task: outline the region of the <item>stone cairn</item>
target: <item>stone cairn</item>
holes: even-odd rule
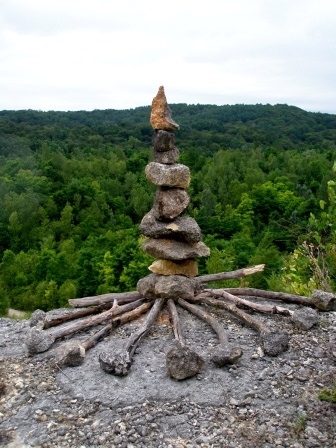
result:
[[[217,289],[211,288],[206,283],[228,279],[240,279],[263,270],[264,264],[228,272],[198,276],[197,258],[210,256],[210,250],[201,240],[201,231],[195,220],[184,215],[190,199],[186,191],[190,182],[190,173],[187,166],[176,163],[179,157],[179,151],[175,146],[175,132],[179,127],[172,118],[162,86],[153,100],[150,121],[154,130],[153,143],[153,161],[146,166],[146,178],[157,186],[153,208],[142,219],[140,230],[147,238],[142,249],[156,260],[149,267],[151,274],[138,281],[137,290],[123,293],[114,293],[69,300],[70,309],[47,313],[36,309],[30,320],[31,328],[26,340],[26,345],[30,355],[46,351],[58,340],[99,325],[99,330],[79,340],[70,340],[58,346],[55,353],[57,366],[77,366],[83,362],[87,351],[110,333],[116,327],[135,319],[148,312],[143,324],[126,340],[123,348],[99,353],[99,362],[102,369],[108,373],[121,376],[127,375],[131,367],[137,346],[153,324],[165,305],[168,310],[176,343],[166,352],[166,369],[171,378],[179,380],[194,376],[204,368],[205,361],[197,352],[187,347],[183,337],[178,310],[180,306],[207,323],[218,334],[219,344],[211,353],[210,359],[218,368],[235,363],[242,355],[242,348],[229,344],[229,337],[223,326],[208,310],[212,307],[220,308],[259,333],[263,354],[275,356],[288,349],[288,335],[263,323],[245,310],[256,312],[289,316],[295,326],[306,331],[318,322],[318,311],[336,310],[336,295],[318,290],[314,291],[312,297],[242,287]],[[278,301],[300,304],[301,308],[295,311],[273,304]],[[271,300],[272,304],[261,302],[265,299]]]

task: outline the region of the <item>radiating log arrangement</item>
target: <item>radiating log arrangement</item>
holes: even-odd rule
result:
[[[146,178],[157,186],[153,207],[144,217],[140,225],[141,232],[147,238],[142,249],[156,260],[149,266],[150,274],[138,281],[136,291],[106,294],[69,300],[70,309],[47,314],[40,310],[35,311],[31,318],[31,328],[26,341],[28,352],[32,355],[48,350],[57,341],[71,338],[56,347],[57,366],[78,366],[84,361],[87,351],[109,335],[117,327],[138,318],[147,312],[142,324],[126,341],[122,349],[105,351],[99,354],[98,361],[104,372],[123,377],[129,373],[139,344],[149,331],[164,308],[168,310],[175,342],[166,353],[166,369],[171,378],[179,380],[194,376],[204,368],[205,360],[188,346],[183,334],[183,328],[178,311],[183,309],[208,324],[217,335],[219,342],[209,357],[216,367],[221,367],[238,362],[243,353],[242,347],[229,343],[229,336],[223,325],[210,311],[220,309],[225,313],[232,316],[258,333],[263,350],[266,355],[275,356],[287,350],[289,342],[287,333],[276,330],[255,317],[256,312],[268,315],[279,314],[306,331],[318,322],[318,311],[336,310],[336,295],[317,290],[309,297],[252,288],[211,288],[209,283],[231,279],[241,279],[264,270],[263,264],[232,271],[198,276],[197,258],[209,256],[210,250],[202,241],[201,230],[194,219],[185,215],[189,202],[189,197],[186,191],[190,181],[189,167],[176,163],[180,152],[175,146],[175,133],[179,127],[172,118],[162,86],[157,94],[153,101],[150,121],[154,130],[153,143],[153,161],[146,166]],[[263,299],[301,305],[299,309],[293,311],[286,306],[263,303]],[[72,338],[78,333],[92,331],[95,326],[99,328],[81,341]]]

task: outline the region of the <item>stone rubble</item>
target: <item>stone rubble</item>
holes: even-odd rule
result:
[[[0,318],[0,446],[10,448],[254,448],[334,448],[336,440],[335,425],[335,405],[318,400],[318,395],[323,387],[335,387],[336,373],[336,358],[333,354],[336,341],[336,312],[321,313],[319,323],[308,332],[299,329],[287,318],[275,315],[274,326],[279,329],[284,327],[291,336],[289,350],[275,358],[262,355],[257,349],[259,336],[232,318],[217,316],[230,331],[232,344],[243,346],[244,354],[235,365],[218,369],[209,363],[207,356],[218,343],[216,336],[206,324],[182,311],[186,339],[191,342],[190,347],[203,355],[207,365],[195,378],[173,382],[164,370],[164,352],[167,348],[167,339],[173,342],[171,331],[164,321],[158,322],[144,341],[129,377],[117,378],[101,373],[96,355],[88,357],[80,368],[60,368],[52,362],[53,353],[46,352],[33,357],[28,355],[22,342],[29,327],[29,321],[17,321]],[[135,326],[131,323],[120,328],[100,344],[118,346]],[[299,306],[291,305],[291,309],[296,310]],[[97,353],[101,348],[92,348]]]

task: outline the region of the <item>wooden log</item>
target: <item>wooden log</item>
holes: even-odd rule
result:
[[[186,309],[193,314],[199,318],[207,323],[218,335],[220,344],[228,344],[228,336],[220,322],[208,313],[196,305],[189,303],[182,299],[178,299],[177,303],[182,307]]]
[[[179,342],[181,346],[185,346],[185,342],[182,333],[182,331],[178,314],[174,301],[170,298],[167,302],[167,306],[170,316],[172,324],[173,331],[175,339]]]
[[[273,305],[262,304],[249,301],[250,300],[243,299],[232,294],[228,292],[224,289],[206,289],[198,296],[202,296],[202,294],[208,294],[211,296],[220,297],[226,299],[235,304],[239,306],[244,306],[256,311],[263,313],[272,314],[279,314],[289,316],[294,312],[286,308]]]
[[[128,303],[142,298],[141,294],[136,291],[130,291],[132,292],[118,293],[111,293],[100,295],[81,298],[71,299],[68,301],[70,306],[76,308],[80,307],[95,306],[102,305],[108,303],[113,303],[116,299],[120,305]]]
[[[282,292],[270,291],[263,290],[254,288],[250,288],[244,287],[246,288],[228,288],[218,289],[219,292],[223,290],[232,294],[240,296],[248,295],[249,296],[253,296],[266,299],[275,300],[279,300],[285,302],[291,303],[295,303],[307,306],[315,306],[314,301],[309,297],[296,295]]]
[[[107,309],[111,308],[112,303],[108,303],[103,305],[92,307],[73,309],[68,309],[63,312],[56,315],[50,315],[46,314],[43,324],[43,328],[46,329],[63,324],[63,323],[80,318],[91,315],[98,314]]]
[[[48,330],[42,330],[41,326],[32,327],[26,340],[26,345],[29,353],[32,354],[39,353],[48,350],[55,340],[74,333],[80,331],[87,329],[98,324],[101,324],[115,317],[139,307],[143,303],[142,299],[137,301],[120,306],[116,304],[109,310],[94,316],[86,317],[57,327],[53,327]]]
[[[224,309],[254,329],[258,332],[263,333],[269,332],[270,330],[266,325],[261,322],[237,307],[235,304],[225,302],[222,300],[215,299],[207,297],[202,298],[202,302],[212,306],[222,308]]]
[[[250,267],[241,269],[229,272],[225,272],[214,274],[209,274],[197,277],[197,279],[200,283],[204,283],[223,280],[230,279],[240,279],[253,274],[263,271],[265,266],[264,264],[259,264],[261,265],[257,265]]]
[[[108,373],[119,376],[123,376],[127,375],[131,367],[135,351],[141,340],[147,333],[159,314],[165,302],[165,299],[160,298],[155,300],[155,302],[142,326],[134,333],[129,338],[125,348],[120,350],[116,350],[112,355],[106,352],[99,353],[99,362],[102,369]]]
[[[224,329],[220,322],[200,307],[193,304],[187,302],[182,299],[178,299],[178,304],[184,308],[210,325],[213,330],[217,333],[219,340],[219,345],[213,352],[211,356],[211,361],[218,367],[222,367],[229,364],[232,364],[238,360],[242,356],[243,352],[241,348],[237,346],[230,346],[229,341],[228,333]]]
[[[271,356],[276,356],[287,350],[289,342],[288,339],[288,335],[282,331],[272,330],[266,325],[251,316],[238,308],[235,304],[225,302],[222,300],[206,298],[202,299],[202,301],[207,304],[223,308],[248,325],[259,333],[264,352]]]
[[[107,335],[116,327],[137,318],[143,313],[147,311],[152,305],[149,301],[141,305],[137,308],[114,318],[111,322],[104,326],[104,327],[82,342],[76,341],[70,341],[63,344],[57,349],[56,360],[58,365],[72,366],[77,366],[83,363],[87,351],[94,346]]]

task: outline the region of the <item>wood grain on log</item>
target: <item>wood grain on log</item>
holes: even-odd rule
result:
[[[286,293],[283,292],[269,291],[254,288],[250,288],[244,287],[246,288],[227,288],[219,289],[219,291],[224,290],[232,294],[240,296],[246,295],[250,296],[261,297],[259,298],[278,300],[290,303],[294,303],[301,304],[308,306],[314,306],[314,301],[309,297]]]

